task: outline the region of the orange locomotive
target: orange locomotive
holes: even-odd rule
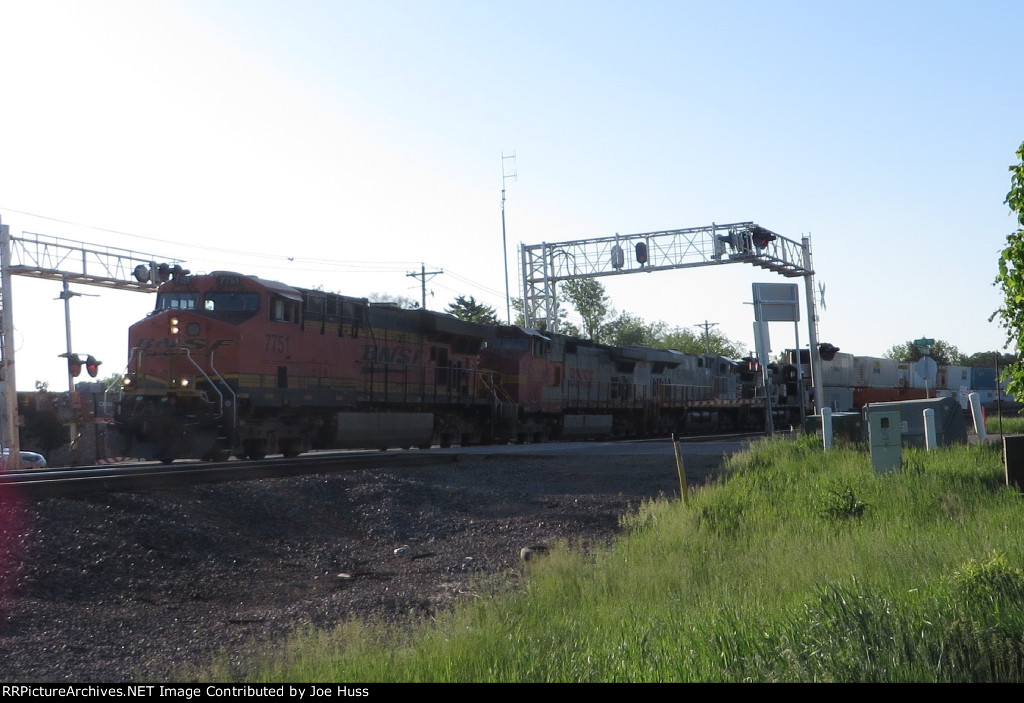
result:
[[[496,390],[493,374],[479,369],[479,353],[491,329],[428,311],[411,311],[321,291],[307,290],[227,271],[201,276],[180,276],[160,287],[155,311],[129,329],[130,358],[117,420],[120,431],[134,443],[136,454],[170,460],[181,457],[223,458],[230,455],[260,458],[269,453],[296,455],[315,446],[359,447],[422,446],[478,441],[494,435]]]

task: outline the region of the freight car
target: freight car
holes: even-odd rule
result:
[[[824,405],[837,412],[858,411],[866,405],[877,402],[891,402],[951,396],[967,409],[969,393],[977,392],[981,395],[983,405],[994,410],[1002,403],[1007,410],[1020,408],[1000,387],[995,369],[937,364],[933,361],[910,362],[844,353],[837,353],[830,359],[822,361],[822,377],[821,382]],[[803,377],[809,377],[808,351],[803,349],[798,358],[794,350],[786,351],[786,362],[783,366],[783,375],[796,376],[798,364]]]
[[[613,347],[534,330],[480,325],[426,310],[408,310],[333,293],[301,289],[231,271],[198,276],[179,275],[160,287],[154,311],[129,329],[130,354],[115,423],[135,455],[171,460],[186,457],[223,458],[233,455],[259,459],[271,452],[289,456],[320,447],[400,447],[649,435],[676,432],[758,429],[764,426],[764,387],[746,365],[721,357],[635,347]],[[795,423],[800,408],[779,406],[776,398],[776,416]]]

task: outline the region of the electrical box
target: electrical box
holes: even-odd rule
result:
[[[903,442],[908,446],[925,447],[925,436],[923,410],[930,408],[934,410],[938,445],[943,446],[951,444],[967,442],[967,431],[963,412],[956,399],[947,397],[882,403],[871,403],[864,408],[864,413],[870,418],[873,413],[894,411],[900,414],[903,427]]]
[[[1024,435],[1004,435],[1003,437],[1006,484],[1014,488],[1024,494]]]
[[[896,411],[877,411],[868,413],[868,422],[869,442],[872,464],[876,473],[883,473],[897,469],[902,465],[902,431],[901,412]]]

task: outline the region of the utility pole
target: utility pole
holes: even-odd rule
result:
[[[426,287],[425,285],[429,277],[433,277],[444,273],[443,269],[436,271],[427,272],[425,269],[425,264],[421,264],[421,272],[418,273],[414,272],[407,273],[407,277],[421,278],[421,305],[422,309],[426,310]]]
[[[506,298],[507,324],[511,325],[510,287],[509,282],[506,230],[505,211],[505,183],[507,179],[517,180],[517,169],[515,165],[515,152],[510,156],[506,156],[502,152],[502,179],[501,202],[502,233]],[[512,174],[506,172],[506,159],[513,159]]]
[[[63,282],[63,288],[58,299],[63,300],[64,304],[66,339],[66,357],[70,360],[72,353],[71,324],[70,319],[70,299],[81,294],[69,290],[67,278]],[[75,381],[69,365],[67,377],[68,377],[69,392],[73,393],[75,389],[74,385]]]
[[[711,323],[705,320],[703,324],[699,323],[693,326],[704,329],[704,334],[705,350],[707,354],[711,354],[710,347],[710,328],[718,325],[720,323]]]
[[[3,429],[3,440],[8,452],[5,468],[10,471],[15,471],[21,468],[20,444],[16,382],[13,313],[11,290],[11,240],[8,226],[0,223],[0,297],[0,315],[2,315],[0,341],[1,363],[4,385],[4,395],[5,425]]]

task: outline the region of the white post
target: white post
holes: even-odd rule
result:
[[[969,396],[970,405],[972,410],[976,431],[979,441],[984,441],[987,437],[987,432],[985,426],[985,422],[981,405],[981,398],[980,394],[976,392],[971,392]]]
[[[826,451],[831,448],[833,444],[832,410],[828,407],[824,407],[821,411],[823,438],[823,446]]]
[[[930,451],[936,448],[937,444],[935,421],[935,412],[933,408],[928,408],[923,411],[925,434],[925,441],[926,449]]]

